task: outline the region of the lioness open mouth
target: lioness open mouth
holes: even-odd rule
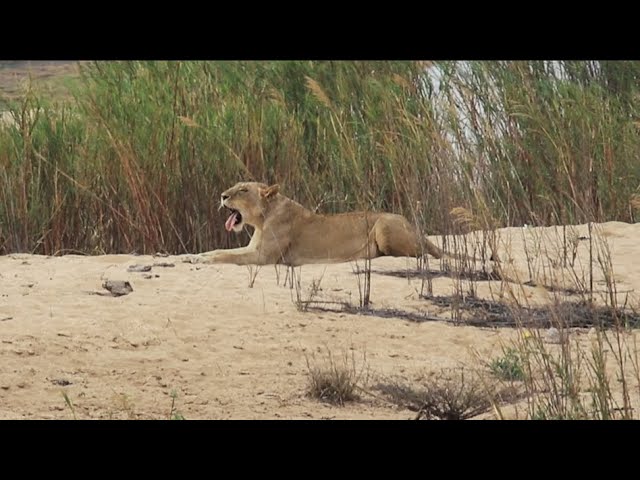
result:
[[[225,223],[225,227],[228,232],[231,232],[234,228],[242,223],[242,216],[238,210],[233,209],[229,208],[229,209],[232,213],[231,214],[228,218]]]

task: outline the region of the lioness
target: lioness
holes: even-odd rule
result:
[[[227,231],[241,232],[244,225],[251,225],[256,229],[247,247],[207,252],[192,260],[208,263],[259,264],[282,264],[294,266],[313,263],[335,263],[382,256],[420,256],[424,251],[439,259],[444,254],[435,244],[418,235],[414,227],[403,216],[389,213],[355,212],[332,215],[316,214],[294,201],[279,193],[279,186],[252,182],[241,182],[221,194],[221,205],[232,212],[224,224]]]

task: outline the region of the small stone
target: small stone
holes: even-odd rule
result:
[[[113,296],[122,296],[131,293],[133,289],[129,281],[110,280],[106,280],[102,285],[102,287],[109,291]]]
[[[63,386],[67,386],[72,384],[73,383],[65,379],[52,379],[51,382],[52,383],[56,385]]]
[[[131,265],[127,268],[127,272],[148,272],[153,268],[149,265],[145,265],[133,264],[135,265]]]

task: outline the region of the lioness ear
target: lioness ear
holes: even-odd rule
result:
[[[259,189],[259,193],[262,198],[270,198],[274,196],[278,193],[279,189],[279,184],[275,184],[266,188],[261,188]]]

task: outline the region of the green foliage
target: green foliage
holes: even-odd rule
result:
[[[492,360],[489,365],[490,372],[499,379],[509,381],[521,381],[525,379],[525,371],[522,359],[518,351],[513,348],[507,348],[504,352],[503,356]]]
[[[88,252],[196,252],[246,242],[246,238],[229,238],[221,226],[224,219],[217,209],[219,193],[240,179],[282,183],[283,192],[308,206],[327,213],[366,208],[405,213],[429,233],[451,232],[455,228],[448,212],[458,206],[496,218],[499,225],[574,223],[610,220],[636,221],[630,203],[640,184],[640,165],[636,160],[640,144],[634,115],[638,108],[637,82],[638,62],[322,62],[318,61],[244,62],[146,61],[142,62],[95,62],[83,65],[80,79],[72,84],[73,99],[49,100],[29,86],[19,101],[8,99],[9,111],[0,123],[0,253],[22,251],[49,254],[70,249]]]

